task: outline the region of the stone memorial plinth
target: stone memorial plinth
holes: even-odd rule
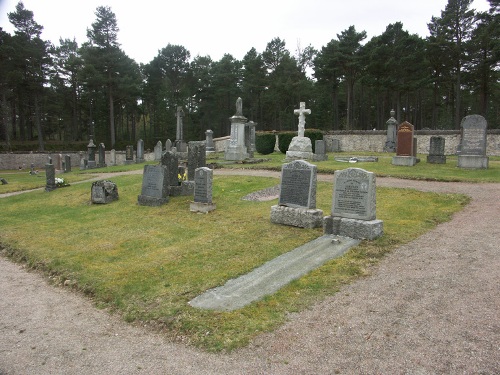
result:
[[[376,195],[375,174],[359,168],[349,168],[344,170],[335,172],[334,177],[334,186],[331,215],[324,218],[324,233],[344,236],[356,239],[366,239],[371,240],[383,235],[383,221],[376,219]]]
[[[46,181],[45,191],[49,192],[55,190],[57,187],[55,180],[55,167],[52,163],[52,159],[50,158],[49,157],[49,162],[45,165]]]
[[[190,204],[190,211],[193,212],[207,213],[216,209],[216,205],[212,201],[213,172],[210,168],[204,167],[200,167],[195,170],[194,189],[194,200]]]
[[[286,153],[286,160],[295,160],[299,159],[306,160],[313,160],[314,156],[312,149],[312,144],[309,138],[304,136],[305,132],[305,115],[311,114],[311,110],[305,108],[305,102],[300,102],[300,108],[295,110],[294,109],[294,114],[299,116],[298,136],[294,137],[291,142]]]
[[[462,134],[462,138],[460,146],[461,151],[458,157],[458,168],[475,169],[487,169],[489,165],[489,159],[486,155],[487,127],[487,123],[484,117],[479,115],[471,115],[463,118],[461,124]]]
[[[293,226],[305,228],[314,228],[322,226],[323,216],[323,211],[316,208],[316,189],[317,167],[303,160],[296,160],[282,166],[280,193],[278,204],[271,207],[271,222],[273,223]]]
[[[242,109],[242,101],[239,97],[236,102],[236,114],[230,118],[231,124],[230,138],[229,143],[225,152],[224,159],[230,161],[241,161],[246,159],[250,157],[246,144],[245,135],[246,137],[246,131],[245,129],[247,121],[247,118],[243,116]]]
[[[436,164],[446,164],[446,156],[444,155],[445,145],[445,139],[440,136],[432,136],[430,139],[430,144],[429,153],[427,156],[427,163]]]
[[[414,140],[414,129],[413,125],[405,121],[398,126],[397,133],[397,138],[396,155],[392,159],[392,164],[400,166],[413,166],[417,163],[417,159],[415,153]]]
[[[394,117],[395,115],[395,111],[391,109],[390,115],[391,115],[390,119],[386,122],[387,128],[387,135],[385,144],[383,148],[384,152],[395,152],[396,150],[396,145],[397,125],[397,121]]]
[[[100,180],[92,183],[91,190],[91,202],[94,204],[107,204],[119,199],[118,189],[116,184],[114,182],[107,180]]]
[[[95,157],[96,151],[97,146],[95,145],[92,137],[91,137],[88,145],[87,146],[88,152],[88,156],[87,163],[85,167],[89,169],[91,169],[96,168],[97,164],[96,163]]]
[[[145,165],[144,167],[142,187],[141,193],[138,197],[138,204],[145,206],[160,206],[168,202],[169,198],[169,184],[167,170],[161,165]]]

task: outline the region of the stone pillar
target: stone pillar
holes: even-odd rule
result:
[[[88,157],[87,168],[91,169],[96,167],[96,163],[95,156],[97,146],[95,145],[93,140],[91,136],[89,143],[87,147],[88,151]]]
[[[49,192],[54,190],[57,188],[55,180],[55,167],[52,163],[52,159],[50,158],[49,157],[49,162],[45,165],[46,177],[46,184],[45,191]]]

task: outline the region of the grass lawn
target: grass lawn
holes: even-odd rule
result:
[[[371,266],[387,252],[421,235],[439,223],[446,221],[468,202],[468,198],[460,195],[427,193],[406,189],[377,188],[377,218],[384,220],[384,236],[374,241],[365,241],[342,257],[328,263],[270,296],[234,312],[219,312],[199,310],[189,306],[188,301],[207,290],[248,272],[267,261],[321,235],[322,229],[304,229],[270,224],[270,207],[278,201],[258,202],[240,200],[246,194],[277,184],[279,179],[244,176],[214,176],[213,199],[218,209],[208,214],[189,213],[190,197],[173,197],[168,204],[160,207],[137,206],[137,195],[141,192],[142,175],[124,175],[111,178],[118,186],[120,200],[107,205],[90,205],[90,181],[77,184],[48,193],[42,190],[0,199],[2,218],[0,225],[0,246],[6,254],[48,274],[54,282],[67,285],[91,296],[97,305],[120,314],[128,321],[140,322],[161,329],[165,335],[212,351],[229,350],[246,345],[256,334],[274,329],[284,322],[289,312],[298,311],[336,292],[341,285],[368,274]],[[329,214],[331,209],[332,189],[331,183],[318,182],[317,207]],[[353,164],[328,162],[318,162],[319,168],[345,168]],[[89,177],[73,171],[68,177],[69,181]],[[354,165],[371,170],[376,163]],[[376,168],[390,163],[381,160]],[[283,156],[271,155],[277,160]],[[27,175],[37,181],[42,179]],[[23,186],[23,176],[18,184]]]

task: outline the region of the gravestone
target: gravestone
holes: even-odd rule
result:
[[[106,167],[105,158],[105,147],[104,143],[100,143],[98,149],[98,166],[101,167]]]
[[[195,173],[195,169],[206,166],[206,148],[205,141],[191,141],[188,145],[188,170],[187,177],[188,181],[194,181]]]
[[[286,160],[304,159],[309,160],[313,160],[314,156],[312,150],[312,144],[310,138],[304,136],[305,132],[305,115],[311,114],[311,110],[306,108],[305,102],[300,102],[300,108],[294,110],[294,114],[298,116],[299,120],[298,129],[298,136],[292,138],[291,142],[286,153]]]
[[[107,204],[119,199],[118,190],[117,186],[114,182],[107,180],[100,180],[92,183],[91,188],[91,202],[94,204]]]
[[[417,161],[415,153],[414,140],[414,129],[413,125],[406,121],[398,126],[397,133],[396,155],[392,159],[392,164],[402,166],[414,166]]]
[[[209,153],[215,152],[215,145],[213,139],[213,131],[209,129],[205,132],[206,140],[206,152]]]
[[[85,167],[89,169],[95,168],[96,166],[96,162],[95,158],[96,150],[97,146],[94,143],[92,136],[90,138],[89,144],[87,145],[88,153],[87,164]]]
[[[383,221],[376,219],[376,193],[375,174],[359,168],[350,168],[334,172],[334,188],[332,202],[331,216],[324,217],[324,230],[325,234],[331,234],[349,237],[356,239],[375,239],[383,234]]]
[[[132,164],[134,160],[134,150],[133,145],[127,145],[126,148],[125,160],[125,164]]]
[[[193,202],[190,203],[190,211],[194,212],[198,212],[207,213],[211,211],[215,210],[216,207],[212,200],[213,171],[209,168],[205,167],[200,167],[195,170],[194,187],[194,197]]]
[[[169,185],[167,169],[160,165],[145,165],[144,167],[142,187],[141,193],[138,197],[138,204],[146,206],[160,206],[168,202],[169,190]]]
[[[317,167],[314,165],[302,160],[297,160],[283,165],[282,168],[279,199],[278,204],[271,207],[271,222],[274,223],[295,226],[305,228],[314,228],[322,226],[323,215],[323,211],[316,208],[316,191]]]
[[[53,158],[53,163],[56,170],[63,170],[62,162],[63,162],[61,154],[55,154]]]
[[[253,158],[256,150],[255,141],[256,136],[255,131],[255,130],[257,123],[253,122],[254,121],[250,121],[245,124],[245,143],[250,158]]]
[[[331,152],[339,152],[341,151],[340,144],[340,140],[338,139],[332,139],[331,145],[332,144],[331,148]]]
[[[396,150],[396,143],[397,125],[397,121],[394,117],[395,115],[395,111],[391,109],[390,115],[391,115],[390,119],[386,122],[387,128],[387,132],[386,141],[383,149],[385,153],[386,152],[395,152]]]
[[[170,139],[166,139],[168,140],[165,143],[165,152],[171,151],[172,147],[172,143]]]
[[[432,136],[430,139],[430,144],[429,153],[427,156],[427,163],[436,164],[446,164],[446,156],[444,155],[445,147],[445,138],[440,136]]]
[[[328,160],[328,156],[326,153],[326,142],[323,140],[317,140],[316,139],[315,144],[314,161],[323,161]]]
[[[8,184],[8,181],[4,178],[0,178],[0,181],[2,185],[4,185]]]
[[[144,161],[144,141],[141,139],[139,139],[137,143],[136,159],[136,163],[143,163]]]
[[[458,167],[470,169],[487,169],[489,165],[489,159],[486,155],[487,135],[487,123],[484,117],[479,115],[470,115],[463,118],[461,122],[462,135],[461,146],[461,151],[458,157]]]
[[[166,151],[162,156],[161,160],[161,164],[167,171],[168,179],[170,186],[176,186],[180,185],[178,175],[179,160],[177,154],[171,151]]]
[[[158,141],[154,148],[154,160],[156,161],[160,161],[162,156],[163,146],[161,141]]]
[[[52,163],[52,158],[49,157],[49,161],[48,162],[45,166],[46,178],[46,184],[45,191],[49,192],[55,190],[57,187],[55,180],[55,167]]]
[[[116,151],[117,150],[113,149],[111,150],[110,151],[110,157],[111,161],[110,162],[110,166],[114,166],[117,165],[116,156]]]
[[[245,139],[246,132],[245,131],[245,126],[247,122],[247,118],[243,116],[242,109],[242,99],[238,98],[236,102],[236,114],[230,118],[231,124],[230,138],[229,143],[225,152],[225,160],[234,161],[241,161],[249,158],[249,155]]]
[[[38,173],[35,171],[35,167],[34,163],[31,163],[30,168],[30,175],[35,175]]]
[[[65,155],[64,160],[65,158],[64,165],[64,172],[67,173],[71,172],[71,159],[70,155]]]

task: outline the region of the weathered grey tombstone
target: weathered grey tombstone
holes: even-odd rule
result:
[[[94,204],[107,204],[119,199],[118,189],[116,184],[114,182],[107,180],[100,180],[92,183],[91,188],[91,202]]]
[[[171,151],[172,145],[172,143],[170,139],[166,139],[168,140],[165,143],[165,152]]]
[[[63,170],[63,166],[62,165],[63,159],[61,154],[55,154],[53,163],[56,170]]]
[[[253,158],[256,150],[255,141],[256,136],[255,131],[255,130],[257,123],[253,122],[254,121],[250,121],[245,124],[245,143],[250,158]]]
[[[139,139],[137,143],[136,159],[136,163],[143,163],[144,161],[144,141],[141,139]]]
[[[340,152],[341,150],[340,144],[340,140],[338,139],[332,139],[332,143],[331,152]]]
[[[271,207],[271,223],[281,224],[305,228],[314,228],[322,226],[323,218],[323,211],[316,208],[316,197],[317,167],[314,165],[302,160],[295,160],[282,166],[279,201],[278,204]]]
[[[427,156],[427,163],[436,164],[446,164],[446,156],[444,155],[445,147],[445,138],[440,136],[432,136],[430,139],[430,144],[429,153]]]
[[[376,219],[376,185],[375,174],[359,168],[350,168],[340,171],[335,171],[334,178],[334,186],[331,215],[324,218],[324,230],[325,234],[331,234],[349,237],[356,239],[375,239],[383,234],[383,221]]]
[[[1,181],[2,185],[4,185],[8,184],[8,181],[4,178],[0,178],[0,183]]]
[[[230,138],[229,143],[225,152],[225,160],[234,161],[240,161],[249,158],[249,155],[245,140],[245,125],[247,122],[247,118],[243,116],[242,109],[242,99],[238,98],[236,102],[236,114],[230,118],[231,124]]]
[[[110,156],[111,162],[110,160],[110,165],[113,166],[117,165],[116,156],[116,151],[117,150],[113,149],[111,150],[110,151]]]
[[[314,161],[323,161],[328,160],[328,156],[326,153],[326,142],[323,140],[317,140],[316,139],[315,144]]]
[[[190,181],[194,181],[195,175],[195,169],[206,166],[206,148],[205,141],[191,141],[188,145],[188,170],[187,179]]]
[[[395,152],[396,150],[396,143],[397,125],[397,121],[394,117],[395,115],[395,111],[391,109],[390,113],[391,117],[390,118],[386,123],[387,127],[387,132],[386,141],[383,149],[385,153],[386,152]]]
[[[125,160],[125,164],[132,164],[134,159],[134,150],[133,145],[127,145],[126,148]]]
[[[392,164],[402,166],[414,166],[417,161],[415,153],[414,140],[414,129],[413,125],[406,121],[398,126],[397,134],[396,155],[392,159]]]
[[[101,167],[106,167],[105,156],[105,147],[104,143],[100,143],[98,147],[98,166]]]
[[[170,186],[179,186],[178,170],[179,164],[179,160],[177,154],[171,151],[166,151],[162,156],[161,160],[161,164],[167,171],[168,179]]]
[[[298,116],[299,120],[298,129],[298,136],[293,137],[291,142],[286,153],[286,160],[293,160],[298,159],[313,160],[314,156],[312,150],[312,144],[310,138],[304,136],[305,132],[305,115],[311,114],[311,110],[306,108],[305,102],[300,102],[300,108],[294,110],[294,114]]]
[[[46,184],[45,191],[49,192],[55,190],[57,187],[55,180],[55,167],[52,163],[52,158],[49,157],[49,161],[48,162],[45,166],[46,178]]]
[[[30,175],[34,175],[36,174],[35,167],[34,163],[31,163],[30,168]]]
[[[91,169],[96,167],[96,162],[95,158],[96,150],[97,146],[94,143],[92,136],[90,138],[89,144],[87,145],[88,153],[87,163],[86,168]]]
[[[144,167],[142,187],[141,193],[138,197],[138,204],[146,206],[160,206],[168,202],[169,190],[169,184],[167,170],[161,165],[145,165]]]
[[[64,160],[64,173],[68,173],[71,172],[71,156],[69,155],[65,155]]]
[[[213,139],[213,131],[209,129],[205,131],[206,141],[206,152],[208,153],[215,152],[215,145]]]
[[[163,146],[161,141],[158,141],[154,148],[154,160],[156,161],[160,161],[162,156]]]
[[[487,123],[484,117],[479,115],[470,115],[463,118],[461,122],[462,135],[461,146],[461,151],[458,157],[458,168],[477,169],[487,169],[489,165],[489,159],[486,155],[487,135]]]
[[[190,203],[190,212],[196,212],[207,213],[211,211],[215,210],[216,206],[212,201],[213,172],[210,168],[204,167],[200,167],[195,170],[194,189],[194,197],[193,202]]]

